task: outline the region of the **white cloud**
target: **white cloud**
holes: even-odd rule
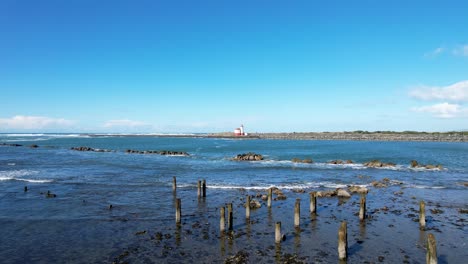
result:
[[[468,45],[461,45],[453,49],[453,53],[454,55],[468,57]]]
[[[110,120],[106,122],[103,126],[105,128],[137,128],[151,126],[147,123],[139,121],[135,121],[126,119],[122,119],[120,120]]]
[[[417,99],[426,100],[441,100],[461,102],[464,101],[468,101],[468,80],[464,80],[466,81],[461,81],[451,85],[442,87],[435,87],[421,86],[410,91],[410,96]]]
[[[424,54],[424,57],[429,58],[434,58],[441,54],[445,51],[445,48],[441,47],[439,47],[431,51]]]
[[[411,109],[416,112],[429,113],[433,114],[435,117],[442,118],[452,118],[459,117],[466,113],[467,113],[467,109],[465,109],[461,106],[457,104],[452,104],[445,102],[446,103],[442,103],[429,106],[415,107]]]
[[[10,118],[0,118],[0,129],[3,130],[11,129],[22,130],[29,130],[52,129],[56,129],[60,128],[69,127],[75,123],[72,121],[61,118],[54,118],[39,116],[26,116],[18,115]]]

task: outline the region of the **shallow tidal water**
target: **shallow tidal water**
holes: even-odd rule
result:
[[[466,214],[462,209],[468,209],[468,192],[463,183],[468,181],[468,143],[257,140],[191,138],[128,137],[49,134],[0,134],[0,143],[24,145],[19,147],[0,146],[0,262],[5,263],[220,263],[234,255],[242,256],[250,263],[271,263],[300,261],[306,263],[322,263],[337,262],[337,234],[340,223],[345,220],[348,224],[349,263],[425,263],[425,240],[428,233],[433,233],[437,240],[439,263],[463,263],[468,256]],[[356,214],[359,210],[359,195],[355,194],[350,199],[319,198],[317,215],[309,214],[309,191],[345,188],[350,185],[366,186],[369,190],[367,197],[368,219],[362,224]],[[251,218],[246,222],[244,205],[246,195],[264,194],[272,185],[281,188],[287,200],[274,201],[271,209],[258,197],[263,207],[251,211]],[[234,229],[232,234],[221,235],[219,231],[219,208],[230,202],[234,205]],[[189,157],[125,153],[125,149],[187,151]],[[236,155],[250,151],[262,154],[266,160],[258,162],[241,162],[229,160]],[[417,220],[420,200],[426,201],[427,230],[420,232]],[[395,168],[367,168],[362,164],[374,159],[397,164]],[[301,229],[293,228],[294,202],[301,198]],[[443,164],[443,170],[410,169],[411,159],[423,164]],[[274,243],[274,225],[279,220],[287,240],[278,245]],[[176,226],[174,206],[176,197],[182,199],[182,226]],[[207,180],[207,198],[198,198],[196,185],[201,178]],[[112,152],[82,152],[69,149],[79,146],[116,150]],[[331,165],[326,162],[337,159],[354,160],[352,165]],[[314,159],[314,164],[291,163],[291,158]],[[370,183],[390,179],[387,187],[375,188]],[[178,190],[172,191],[172,177],[177,176]],[[57,197],[46,198],[48,190]],[[39,148],[29,148],[30,144],[37,144]],[[296,193],[300,189],[306,193]]]

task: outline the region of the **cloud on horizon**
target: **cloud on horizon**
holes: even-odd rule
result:
[[[468,113],[468,109],[464,109],[461,105],[455,104],[451,104],[447,102],[443,103],[428,106],[416,107],[412,108],[412,111],[417,112],[426,113],[430,113],[434,115],[434,117],[446,119],[461,117]]]
[[[417,99],[427,101],[440,100],[460,102],[468,102],[468,80],[464,80],[451,85],[439,87],[435,86],[432,87],[428,86],[422,86],[412,89],[409,93],[410,96]]]
[[[36,130],[59,129],[68,128],[76,122],[62,118],[55,118],[40,116],[29,116],[17,115],[10,118],[0,118],[0,130]]]
[[[120,119],[118,120],[110,120],[105,123],[101,126],[107,129],[111,129],[120,131],[139,130],[150,130],[154,127],[150,124],[145,122],[126,119]]]

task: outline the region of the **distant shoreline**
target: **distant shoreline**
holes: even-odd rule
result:
[[[421,141],[444,142],[468,142],[468,132],[393,132],[389,131],[379,132],[368,132],[365,131],[361,132],[302,132],[280,133],[251,133],[246,136],[235,136],[231,133],[226,132],[222,133],[192,134],[108,134],[86,134],[95,137],[103,136],[130,137],[157,137],[180,138],[210,138],[233,139],[245,140],[250,139],[261,139],[284,140],[341,140],[364,141]]]

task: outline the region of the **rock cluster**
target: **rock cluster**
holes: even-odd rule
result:
[[[378,160],[374,160],[364,163],[364,166],[374,168],[392,167],[394,167],[397,165],[393,163],[385,163]]]
[[[7,146],[19,147],[23,145],[20,144],[12,143],[13,144],[1,143],[0,145]]]
[[[239,154],[237,156],[233,158],[233,160],[240,161],[260,161],[264,159],[262,155],[251,152],[247,153]]]
[[[356,186],[352,185],[354,186],[350,186],[348,189],[351,193],[355,193],[366,194],[368,193],[368,189],[366,187]]]
[[[127,153],[138,154],[156,154],[161,155],[180,156],[188,156],[190,155],[186,152],[180,151],[175,151],[161,150],[163,151],[150,150],[144,151],[127,149],[125,152]]]
[[[439,164],[438,165],[426,164],[428,165],[419,164],[416,160],[412,160],[410,165],[412,169],[413,168],[418,168],[435,169],[442,169],[443,167],[443,166]]]
[[[271,190],[272,188],[272,193],[276,195],[276,199],[275,197],[274,200],[286,200],[287,198],[283,193],[281,190],[276,187],[272,187]]]
[[[102,149],[97,149],[89,147],[83,146],[79,146],[81,147],[72,147],[71,150],[79,151],[83,151],[100,152],[112,152],[112,150]]]
[[[302,160],[298,158],[293,158],[291,161],[294,163],[305,163],[309,164],[313,163],[313,160],[311,159],[304,159]]]
[[[347,161],[339,160],[331,160],[333,161],[329,161],[328,164],[340,165],[343,164],[353,164],[353,161],[351,160],[345,160]]]

